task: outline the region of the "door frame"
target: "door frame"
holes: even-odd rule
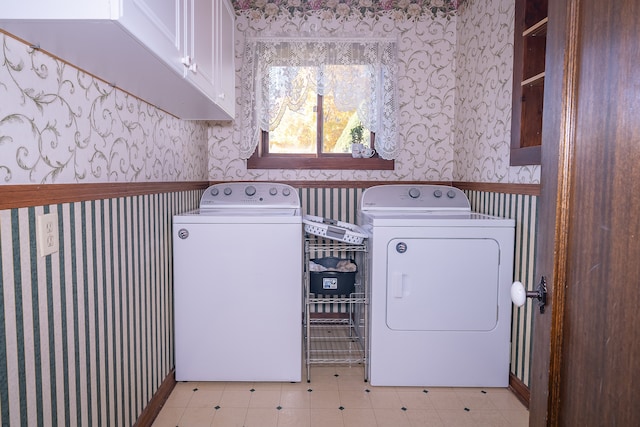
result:
[[[563,349],[564,319],[569,243],[569,228],[576,129],[578,69],[579,16],[581,1],[556,0],[549,3],[549,21],[547,35],[542,145],[541,184],[541,207],[539,219],[539,243],[536,259],[536,280],[546,277],[549,294],[545,314],[538,312],[534,315],[534,326],[530,412],[530,426],[558,425],[560,405],[561,366]]]

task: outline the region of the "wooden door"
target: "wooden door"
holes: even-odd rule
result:
[[[559,0],[550,3],[542,159],[540,229],[537,274],[547,276],[551,302],[545,314],[537,314],[534,321],[534,349],[531,384],[530,425],[611,426],[640,425],[640,410],[635,400],[640,386],[640,206],[640,3],[636,0],[604,1],[600,0]]]

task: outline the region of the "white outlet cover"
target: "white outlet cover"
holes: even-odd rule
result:
[[[37,244],[39,256],[43,257],[59,251],[58,218],[57,213],[50,213],[48,214],[42,214],[37,216],[36,221]]]

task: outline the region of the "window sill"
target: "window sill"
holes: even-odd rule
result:
[[[378,157],[366,158],[355,158],[346,156],[338,157],[328,157],[324,158],[312,157],[288,156],[272,156],[259,157],[255,154],[247,160],[247,169],[296,169],[351,170],[394,170],[394,160],[386,160]]]

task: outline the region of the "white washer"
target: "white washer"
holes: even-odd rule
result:
[[[389,185],[369,188],[362,193],[359,224],[370,234],[368,259],[370,270],[370,381],[372,385],[389,386],[462,386],[507,387],[509,377],[511,308],[510,287],[513,277],[514,220],[471,213],[469,201],[463,192],[453,187],[429,185]]]
[[[173,217],[175,332],[176,381],[301,381],[302,333],[302,221],[298,192],[292,186],[276,183],[247,183],[234,182],[211,185],[201,197],[200,209]]]

